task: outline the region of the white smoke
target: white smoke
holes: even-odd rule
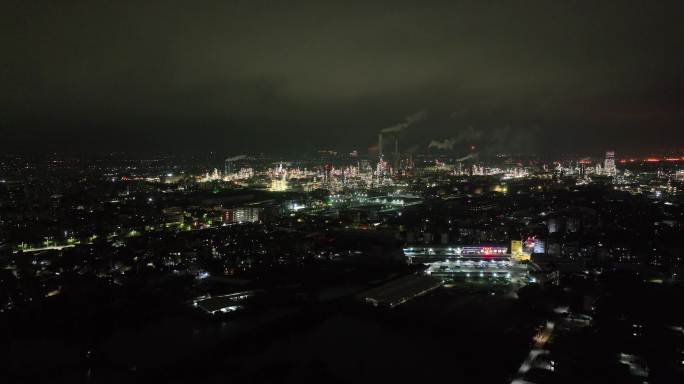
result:
[[[442,141],[433,140],[429,143],[428,148],[436,148],[440,150],[449,150],[453,149],[453,145],[457,143],[456,139],[452,138],[449,138]]]
[[[475,129],[471,126],[470,126],[464,130],[458,132],[455,138],[454,136],[455,143],[467,142],[471,142],[480,139],[484,132]]]
[[[478,153],[473,153],[464,157],[456,159],[455,161],[459,162],[467,160],[478,157]]]
[[[459,131],[457,135],[453,137],[445,139],[442,141],[437,140],[433,140],[429,143],[428,148],[436,148],[442,150],[449,150],[453,149],[454,145],[461,143],[466,143],[470,144],[475,141],[479,140],[482,136],[484,132],[474,129],[471,125],[469,127],[463,130]]]
[[[387,128],[383,129],[379,132],[384,133],[400,132],[404,129],[418,122],[423,120],[427,117],[427,113],[423,110],[420,111],[405,118],[403,122]]]
[[[225,159],[225,162],[232,162],[244,159],[246,158],[246,155],[240,155],[236,156]]]

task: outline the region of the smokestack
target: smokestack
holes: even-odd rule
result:
[[[379,133],[378,136],[378,154],[380,158],[382,157],[383,153],[383,137],[382,133]]]
[[[398,172],[400,163],[400,158],[399,147],[398,136],[395,135],[395,146],[393,160],[393,165],[395,172]]]

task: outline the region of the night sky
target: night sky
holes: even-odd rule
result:
[[[643,151],[684,146],[684,1],[483,1],[405,2],[249,1],[9,1],[0,4],[0,135],[4,152],[46,150],[94,151],[109,150],[264,152],[291,154],[323,148],[365,151],[376,142],[377,132],[421,115],[403,131],[402,148],[426,148],[429,142],[452,138],[453,152],[462,153],[470,143],[496,151],[523,152]]]

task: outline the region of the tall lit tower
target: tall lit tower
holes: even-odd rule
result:
[[[605,156],[604,165],[604,173],[609,176],[615,176],[617,172],[616,170],[615,161],[615,152],[613,151],[607,151]]]
[[[383,156],[383,136],[382,132],[378,134],[378,155],[381,160]]]
[[[399,139],[397,133],[392,131],[393,132],[387,133],[380,132],[378,136],[378,154],[379,160],[384,160],[389,162],[394,170],[398,170],[399,166],[400,159],[399,144]],[[394,142],[394,147],[392,151],[392,139]]]
[[[399,139],[397,135],[395,135],[394,138],[394,152],[392,158],[393,165],[394,172],[397,172],[399,168],[400,160],[399,143]]]
[[[234,171],[234,165],[233,161],[227,160],[225,161],[224,162],[224,176],[227,175],[232,174]]]

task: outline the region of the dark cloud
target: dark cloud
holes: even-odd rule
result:
[[[427,119],[416,123],[421,128],[407,134],[405,147],[428,144],[432,138],[458,138],[470,127],[489,133],[508,129],[506,143],[528,150],[598,150],[610,146],[622,150],[683,144],[684,64],[682,3],[678,1],[530,1],[508,2],[464,1],[359,3],[310,1],[296,2],[225,1],[182,2],[86,1],[9,1],[0,12],[0,134],[16,148],[48,148],[84,140],[94,149],[102,146],[233,150],[240,149],[292,152],[320,147],[366,148],[374,142],[378,131],[421,109],[431,111]]]

